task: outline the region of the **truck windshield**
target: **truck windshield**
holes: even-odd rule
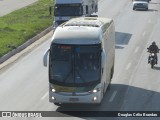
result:
[[[54,14],[56,16],[82,16],[82,12],[83,14],[82,9],[82,7],[78,4],[77,4],[73,5],[75,4],[69,5],[64,4],[66,5],[58,5],[58,3],[55,7]]]
[[[51,47],[50,58],[50,82],[54,84],[57,84],[65,86],[84,86],[94,84],[100,82],[101,65],[100,60],[101,62],[100,45],[79,46],[65,45],[54,45],[54,43]]]

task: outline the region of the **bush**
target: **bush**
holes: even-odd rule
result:
[[[51,0],[40,0],[35,3],[19,10],[17,10],[9,14],[2,17],[0,17],[0,57],[4,56],[3,55],[16,48],[31,38],[45,29],[52,25],[53,21],[53,17],[49,15],[49,7],[51,4]]]

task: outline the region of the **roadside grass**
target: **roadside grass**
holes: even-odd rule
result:
[[[49,13],[49,7],[51,4],[51,0],[38,0],[37,2],[33,4],[19,10],[17,10],[7,15],[0,17],[0,57],[1,57],[10,51],[16,48],[26,42],[26,41],[42,31],[52,25],[53,21],[53,16],[50,16]],[[52,2],[53,4],[53,1]]]

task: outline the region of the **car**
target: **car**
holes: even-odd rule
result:
[[[133,10],[141,9],[148,10],[148,5],[150,0],[134,0],[133,3]]]
[[[150,2],[152,0],[132,0],[132,2],[135,1],[143,1]]]

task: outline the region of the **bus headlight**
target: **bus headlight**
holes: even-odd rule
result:
[[[92,101],[96,101],[97,99],[97,97],[93,97]]]
[[[91,92],[96,93],[97,91],[97,89],[95,89]]]
[[[96,93],[100,91],[100,89],[98,88],[96,88],[91,91],[88,92],[90,93]]]
[[[52,96],[52,100],[55,100],[55,97]]]
[[[92,90],[92,93],[96,93],[100,91],[100,89],[98,88],[96,88]]]
[[[52,88],[52,92],[55,92],[55,89]]]

